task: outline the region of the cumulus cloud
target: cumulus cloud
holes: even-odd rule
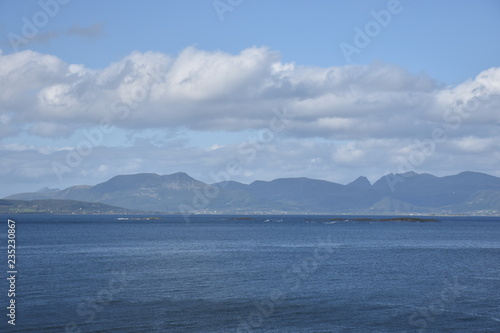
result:
[[[0,81],[5,88],[0,94],[0,111],[13,113],[13,124],[42,122],[75,128],[77,124],[97,125],[105,118],[124,128],[171,128],[184,127],[196,130],[216,130],[236,131],[266,127],[274,108],[287,108],[294,116],[287,129],[288,136],[319,137],[342,140],[368,138],[414,137],[443,123],[456,127],[466,120],[468,125],[486,126],[497,121],[497,108],[500,102],[500,68],[491,68],[457,87],[441,87],[426,75],[412,74],[397,66],[381,63],[359,66],[352,65],[340,67],[316,68],[281,62],[279,53],[263,47],[248,48],[235,55],[222,52],[208,52],[189,47],[175,57],[155,52],[134,53],[102,70],[93,70],[77,64],[68,64],[54,56],[28,51],[0,56]],[[481,135],[485,133],[482,129],[470,127],[468,135]],[[50,131],[31,131],[43,135],[50,135]]]
[[[80,183],[94,184],[118,174],[141,172],[171,173],[182,170],[203,181],[212,182],[211,173],[226,169],[228,162],[237,162],[241,171],[232,179],[247,182],[254,180],[305,176],[347,183],[364,174],[373,181],[385,174],[410,169],[444,175],[465,170],[481,171],[499,176],[500,140],[498,111],[500,104],[500,68],[491,68],[456,86],[450,87],[439,84],[424,74],[412,74],[397,66],[378,62],[372,64],[322,68],[281,62],[279,53],[263,47],[252,47],[235,54],[205,51],[190,47],[175,56],[154,52],[135,52],[103,69],[95,70],[80,64],[69,64],[57,57],[28,50],[12,54],[0,54],[0,173],[5,195],[33,185],[63,187]],[[77,165],[65,171],[62,185],[53,169],[54,161],[68,166],[68,154],[78,149],[78,140],[91,140],[81,131],[98,128],[104,124],[129,134],[124,142],[113,141],[113,147],[105,146],[109,141],[99,139]],[[252,137],[240,142],[206,142],[206,146],[191,146],[187,138],[176,132],[254,132]],[[40,146],[14,143],[19,137],[40,138]],[[9,183],[17,189],[9,192]]]

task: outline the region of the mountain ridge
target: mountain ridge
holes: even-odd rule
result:
[[[256,180],[249,184],[230,181],[208,184],[198,180],[183,172],[164,175],[152,173],[143,173],[127,175],[118,175],[96,185],[82,185],[72,186],[61,190],[45,188],[36,192],[22,193],[9,196],[3,199],[16,200],[44,200],[51,199],[93,202],[134,210],[153,211],[168,213],[255,213],[338,214],[474,214],[495,215],[500,214],[500,178],[482,173],[467,171],[455,175],[440,177],[424,173],[409,172],[402,174],[390,174],[383,176],[372,184],[366,177],[362,176],[345,185],[323,180],[304,177],[290,178],[280,178],[269,181]]]

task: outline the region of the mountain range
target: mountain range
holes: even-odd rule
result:
[[[424,173],[409,172],[402,174],[387,174],[371,185],[367,177],[360,177],[347,185],[321,180],[305,178],[283,178],[270,181],[257,181],[247,184],[231,181],[209,184],[199,181],[182,172],[163,175],[148,173],[115,176],[107,181],[93,186],[88,185],[74,186],[62,190],[45,188],[37,192],[16,194],[5,198],[11,200],[75,200],[105,204],[132,210],[152,211],[166,213],[198,213],[257,214],[261,213],[330,214],[457,214],[480,215],[500,215],[500,178],[478,172],[464,172],[451,176],[439,177]]]

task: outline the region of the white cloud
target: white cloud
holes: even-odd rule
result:
[[[278,53],[265,48],[249,48],[236,55],[219,52],[208,52],[189,47],[175,57],[153,52],[140,53],[136,52],[101,70],[92,70],[77,64],[67,64],[53,56],[27,51],[0,56],[0,82],[5,88],[0,93],[0,111],[13,113],[13,125],[42,122],[70,129],[65,131],[31,130],[40,136],[67,134],[79,124],[96,125],[105,118],[112,120],[115,126],[135,129],[184,127],[196,130],[216,130],[237,131],[267,127],[273,108],[287,107],[295,116],[287,128],[287,134],[293,136],[343,139],[413,137],[447,122],[456,125],[458,117],[462,117],[460,133],[450,131],[449,135],[481,135],[490,133],[471,125],[487,126],[497,121],[497,109],[500,102],[500,68],[491,68],[457,87],[440,87],[431,79],[423,75],[414,75],[397,66],[377,63],[365,66],[349,66],[325,68],[316,68],[281,63]],[[460,111],[460,105],[468,105],[474,102],[481,103],[471,116],[464,116]]]
[[[266,48],[253,47],[234,55],[221,52],[208,52],[189,47],[175,57],[155,52],[133,53],[101,70],[90,69],[81,64],[68,64],[56,57],[31,51],[0,55],[0,176],[4,185],[3,194],[13,193],[31,185],[63,187],[79,183],[94,184],[121,173],[147,172],[166,173],[184,171],[201,180],[210,182],[210,171],[224,170],[228,162],[235,159],[241,163],[241,172],[233,179],[246,182],[258,179],[307,176],[346,183],[364,174],[373,181],[384,174],[394,172],[420,149],[417,143],[432,140],[433,131],[440,130],[445,134],[442,142],[435,142],[431,153],[419,164],[411,165],[414,170],[442,175],[465,170],[481,171],[497,175],[500,161],[500,134],[498,130],[498,110],[500,106],[500,68],[491,68],[455,87],[441,86],[425,75],[414,75],[397,66],[379,63],[362,66],[319,68],[281,62],[279,54]],[[64,184],[59,184],[52,167],[53,162],[65,163],[74,143],[87,138],[81,130],[96,130],[104,119],[115,127],[116,133],[105,135],[79,165],[64,175]],[[199,147],[190,146],[185,132],[214,131],[214,140]],[[256,132],[253,139],[238,143],[216,140],[220,132]],[[241,145],[247,146],[260,134],[272,137],[249,155],[242,154]],[[130,134],[119,143],[114,135],[118,132]],[[288,113],[284,120],[276,118],[276,110]],[[40,138],[40,143],[33,143],[33,136]],[[18,189],[9,191],[9,183]]]

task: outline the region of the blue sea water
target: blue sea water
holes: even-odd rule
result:
[[[373,222],[328,222],[317,216],[260,216],[247,220],[224,216],[192,216],[188,224],[179,216],[164,216],[152,221],[118,220],[116,216],[71,216],[20,215],[1,217],[0,235],[3,275],[7,278],[7,217],[16,221],[17,260],[16,293],[16,326],[7,324],[8,284],[4,277],[0,284],[1,319],[0,331],[11,332],[345,332],[500,332],[500,218],[468,217],[446,217],[439,223]]]

